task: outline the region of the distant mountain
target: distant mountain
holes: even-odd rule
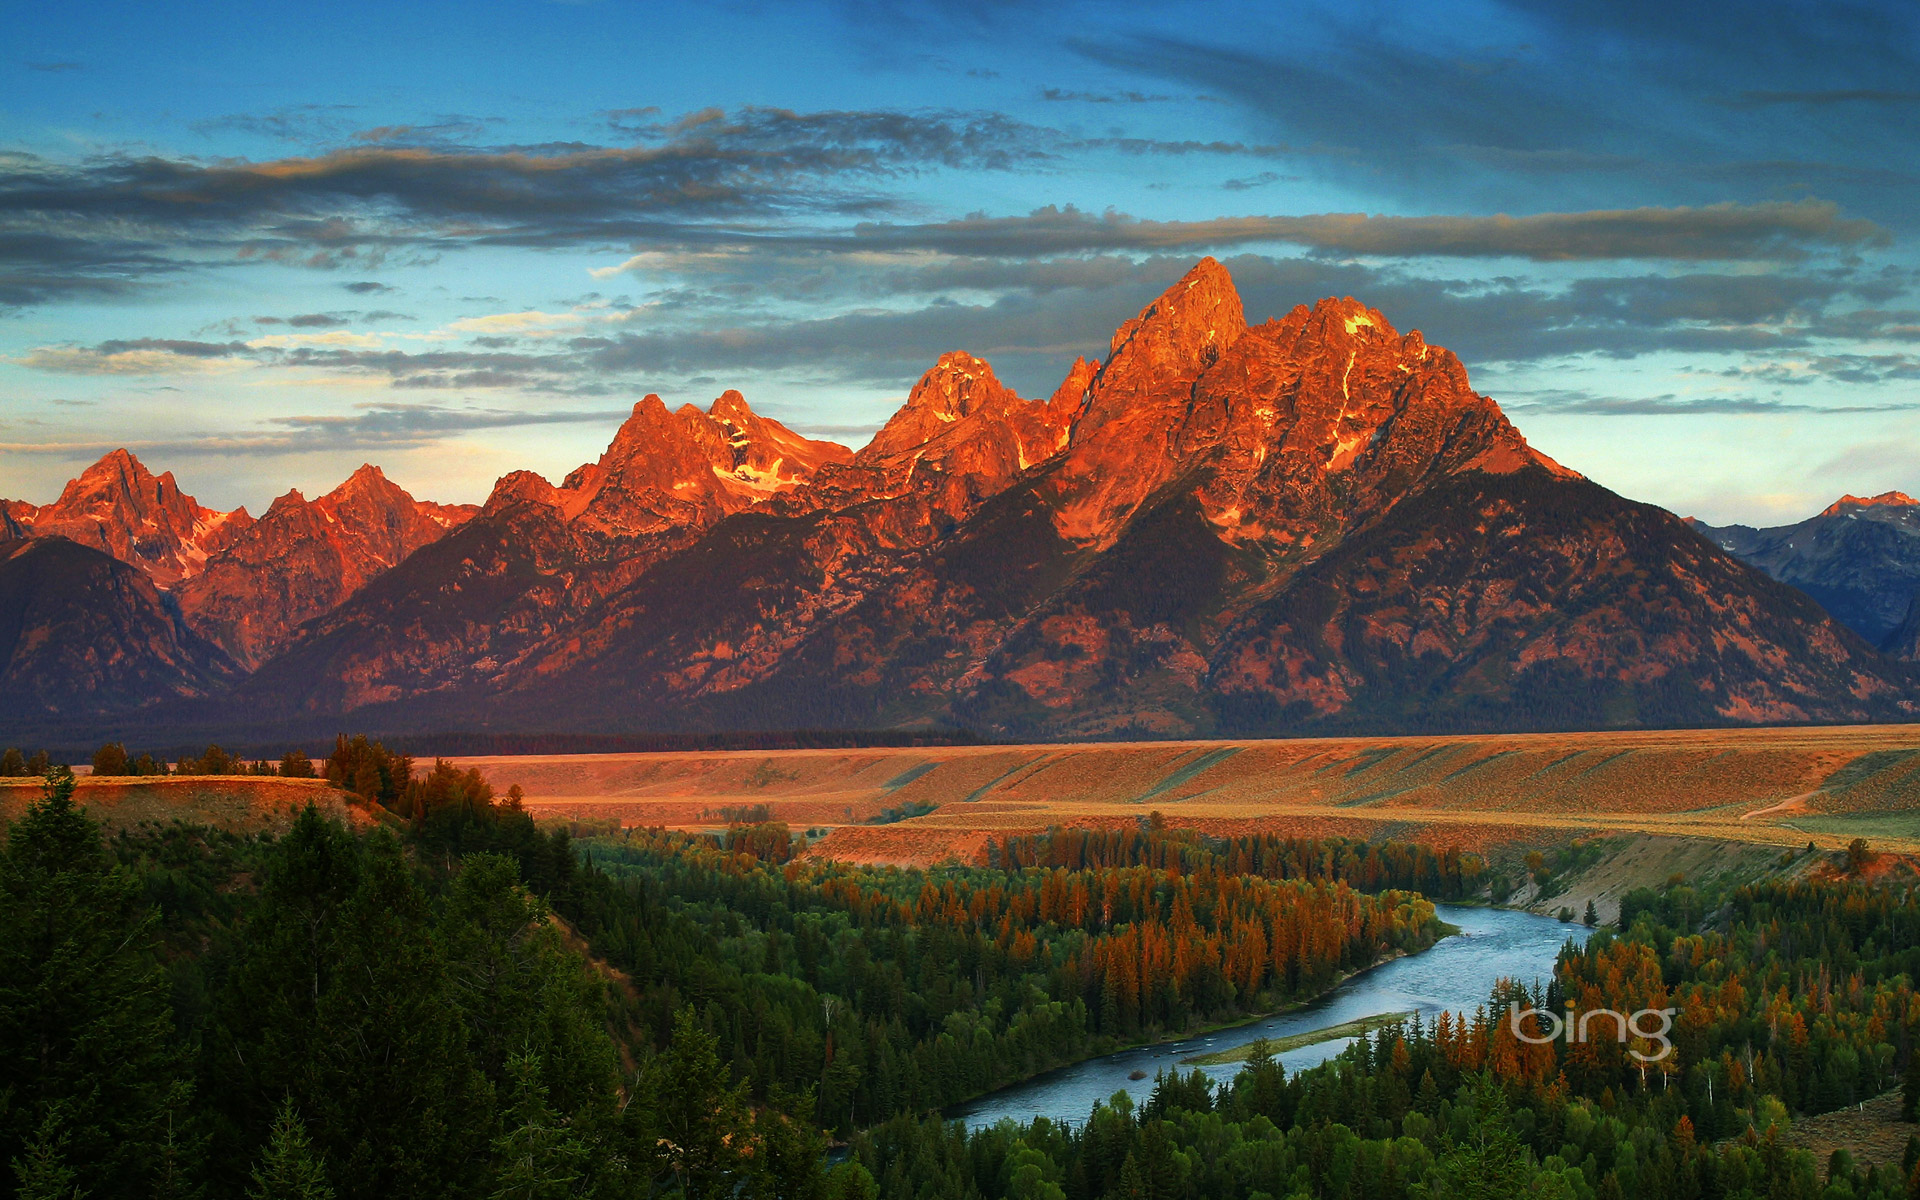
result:
[[[877,438],[856,454],[822,446],[774,486],[739,466],[739,455],[782,431],[750,432],[741,403],[726,457],[711,454],[710,414],[643,401],[601,461],[555,488],[532,476],[508,476],[478,519],[421,552],[305,631],[241,687],[244,712],[305,713],[387,728],[738,729],[959,723],[996,736],[1029,738],[1876,720],[1915,712],[1914,679],[1798,594],[1704,542],[1668,513],[1622,499],[1533,451],[1492,400],[1474,393],[1458,359],[1353,300],[1328,300],[1249,327],[1227,271],[1207,259],[1117,332],[1103,364],[1077,363],[1049,401],[1020,399],[970,355],[943,357]],[[614,478],[644,479],[600,500]]]
[[[109,684],[67,695],[59,680],[43,680],[45,694],[67,697],[45,711],[115,711],[215,692],[277,650],[299,623],[330,610],[411,553],[473,516],[478,508],[416,501],[372,466],[364,466],[335,490],[309,503],[296,490],[279,498],[258,522],[242,508],[229,513],[208,509],[181,491],[171,473],[155,476],[125,449],[110,452],[67,485],[59,499],[43,507],[22,501],[0,501],[0,542],[24,539],[46,551],[9,546],[15,570],[56,568],[91,590],[99,621],[73,620],[73,614],[37,608],[53,626],[22,628],[23,645],[55,648],[59,654],[33,658],[34,663],[143,661],[130,646],[145,646],[159,657],[145,667],[129,666]],[[126,566],[149,586],[135,589],[121,572],[107,572],[99,563],[76,558],[65,546],[84,546]],[[161,626],[196,635],[169,648]]]
[[[1694,528],[1723,549],[1814,598],[1832,616],[1871,643],[1891,649],[1920,587],[1920,501],[1896,491],[1867,498],[1846,495],[1813,517],[1791,525],[1759,529],[1741,525],[1717,527],[1689,519]]]
[[[690,544],[722,518],[794,490],[822,468],[852,458],[843,446],[806,439],[751,410],[738,392],[726,392],[705,413],[690,404],[671,412],[652,394],[639,401],[599,461],[575,469],[558,488],[529,471],[502,477],[479,515],[360,591],[349,602],[307,626],[289,650],[263,666],[242,691],[250,708],[295,713],[331,713],[431,696],[461,698],[493,691],[549,639],[564,636],[599,599],[634,580],[670,553]]]
[[[252,522],[244,507],[229,513],[208,509],[181,492],[171,472],[156,477],[129,452],[121,448],[104,456],[69,483],[57,500],[41,508],[14,500],[3,503],[19,531],[40,537],[60,537],[103,551],[140,569],[157,587],[166,588],[201,569],[208,556],[226,545]]]
[[[259,519],[245,526],[205,560],[200,570],[179,582],[175,590],[189,625],[226,649],[244,665],[251,668],[282,647],[298,624],[332,610],[371,580],[478,513],[476,505],[450,506],[415,500],[372,465],[364,465],[336,489],[311,502],[294,489],[279,497]]]
[[[1714,544],[1722,541],[1764,566],[1768,531],[1690,530],[1678,517],[1617,496],[1535,451],[1453,355],[1353,299],[1327,299],[1251,325],[1226,269],[1207,258],[1116,332],[1103,362],[1076,361],[1048,399],[1021,398],[971,354],[944,355],[860,451],[800,436],[727,391],[705,410],[642,398],[600,457],[556,484],[525,470],[502,477],[478,512],[417,502],[369,466],[314,502],[290,492],[259,518],[208,512],[122,452],[89,469],[56,505],[0,507],[19,560],[56,565],[83,602],[20,607],[21,681],[43,714],[136,707],[149,727],[620,732],[965,726],[985,735],[1019,739],[1568,728],[1910,719],[1920,710],[1920,670],[1881,654],[1809,598]],[[1839,595],[1882,596],[1890,547],[1908,545],[1911,500],[1836,504],[1817,536],[1790,534],[1783,564],[1817,541]],[[1874,610],[1882,635],[1900,623],[1905,598]],[[1871,559],[1874,583],[1843,572]],[[42,536],[58,528],[98,549]]]
[[[230,658],[171,613],[147,575],[103,551],[65,538],[51,536],[0,542],[0,720],[25,723],[88,715],[163,701],[186,702],[223,691],[240,673]]]

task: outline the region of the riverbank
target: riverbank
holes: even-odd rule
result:
[[[948,1109],[948,1115],[976,1129],[1005,1118],[1023,1124],[1041,1116],[1075,1125],[1085,1120],[1093,1105],[1123,1091],[1142,1102],[1154,1076],[1191,1058],[1209,1056],[1266,1036],[1271,1042],[1386,1013],[1414,1012],[1429,1020],[1442,1011],[1470,1013],[1486,1001],[1495,981],[1503,976],[1529,982],[1547,976],[1566,937],[1582,940],[1589,931],[1521,911],[1440,905],[1440,917],[1450,932],[1419,953],[1395,955],[1348,974],[1329,991],[1268,1016],[1220,1024],[1178,1040],[1147,1041],[1054,1070]],[[1349,1039],[1339,1037],[1302,1046],[1276,1056],[1290,1073],[1310,1068],[1340,1052]],[[1236,1063],[1193,1067],[1223,1085],[1241,1070]]]
[[[1409,956],[1409,951],[1395,949],[1367,965],[1337,975],[1329,985],[1314,994],[1267,1012],[1252,1014],[1225,1021],[1201,1024],[1183,1032],[1171,1033],[1118,1044],[1089,1057],[1094,1058],[1127,1051],[1149,1049],[1191,1041],[1257,1025],[1307,1010],[1355,980]],[[1460,927],[1436,919],[1442,932],[1428,945],[1411,953],[1415,955],[1428,953],[1446,938],[1461,933]],[[1074,1063],[1048,1070],[1070,1070]]]
[[[1379,1014],[1276,1039],[1259,1038],[1244,1044],[1212,1054],[1182,1059],[1180,1064],[1192,1066],[1223,1066],[1250,1061],[1258,1050],[1275,1055],[1328,1041],[1357,1037],[1387,1026],[1402,1023],[1416,1015],[1413,1010]]]

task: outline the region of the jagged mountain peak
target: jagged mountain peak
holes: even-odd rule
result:
[[[103,551],[142,570],[158,587],[167,588],[198,572],[208,555],[225,545],[252,521],[244,508],[223,512],[207,508],[181,491],[171,471],[156,476],[129,450],[120,447],[102,456],[67,484],[58,500],[33,512],[29,531],[38,536],[62,536]]]
[[[1211,464],[1201,489],[1210,518],[1229,540],[1310,538],[1314,528],[1378,512],[1425,478],[1468,468],[1504,474],[1533,464],[1557,473],[1565,470],[1531,449],[1491,399],[1474,393],[1459,359],[1414,331],[1402,336],[1381,312],[1351,297],[1327,298],[1248,328],[1226,269],[1207,259],[1121,330],[1112,355],[1088,384],[1063,467],[1054,481],[1057,531],[1074,542],[1107,545],[1150,494],[1204,461]]]
[[[1134,373],[1191,377],[1211,364],[1248,329],[1241,299],[1225,266],[1208,256],[1113,334],[1103,375]]]
[[[1832,516],[1841,515],[1849,511],[1869,508],[1920,507],[1920,502],[1904,492],[1888,491],[1869,497],[1864,497],[1846,494],[1822,511],[1821,516]]]
[[[920,455],[935,440],[967,436],[973,432],[972,427],[984,422],[1005,422],[1021,409],[1040,406],[1023,399],[999,381],[990,364],[965,352],[948,352],[920,378],[901,407],[866,446],[855,455],[855,462],[875,462],[902,455]]]

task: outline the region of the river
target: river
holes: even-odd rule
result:
[[[1558,952],[1569,937],[1583,945],[1590,932],[1582,925],[1510,910],[1437,904],[1439,918],[1462,930],[1420,954],[1397,959],[1355,976],[1304,1007],[1259,1022],[1179,1041],[1125,1050],[1056,1070],[955,1107],[948,1115],[978,1129],[1008,1117],[1023,1125],[1039,1116],[1075,1125],[1085,1120],[1095,1102],[1123,1090],[1141,1102],[1151,1093],[1154,1073],[1177,1066],[1180,1060],[1234,1047],[1263,1036],[1273,1038],[1310,1031],[1377,1014],[1417,1010],[1425,1020],[1444,1010],[1469,1013],[1485,1002],[1497,978],[1512,977],[1528,984],[1547,980]],[[1340,1039],[1302,1047],[1278,1056],[1290,1073],[1322,1062],[1351,1044],[1352,1039]],[[1238,1064],[1200,1068],[1217,1081],[1227,1081],[1241,1069]],[[1146,1072],[1145,1079],[1129,1080],[1134,1071]]]

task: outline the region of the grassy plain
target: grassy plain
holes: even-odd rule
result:
[[[462,758],[457,765],[480,767],[499,788],[518,781],[538,815],[688,829],[719,828],[756,807],[796,828],[829,831],[813,851],[852,861],[911,864],[977,857],[988,839],[1060,825],[1123,826],[1159,810],[1171,825],[1221,833],[1258,831],[1415,840],[1476,850],[1602,834],[1708,839],[1773,847],[1841,848],[1854,836],[1867,836],[1877,849],[1920,853],[1920,725],[1206,742],[1164,742]],[[927,807],[927,814],[877,825],[889,811]]]

